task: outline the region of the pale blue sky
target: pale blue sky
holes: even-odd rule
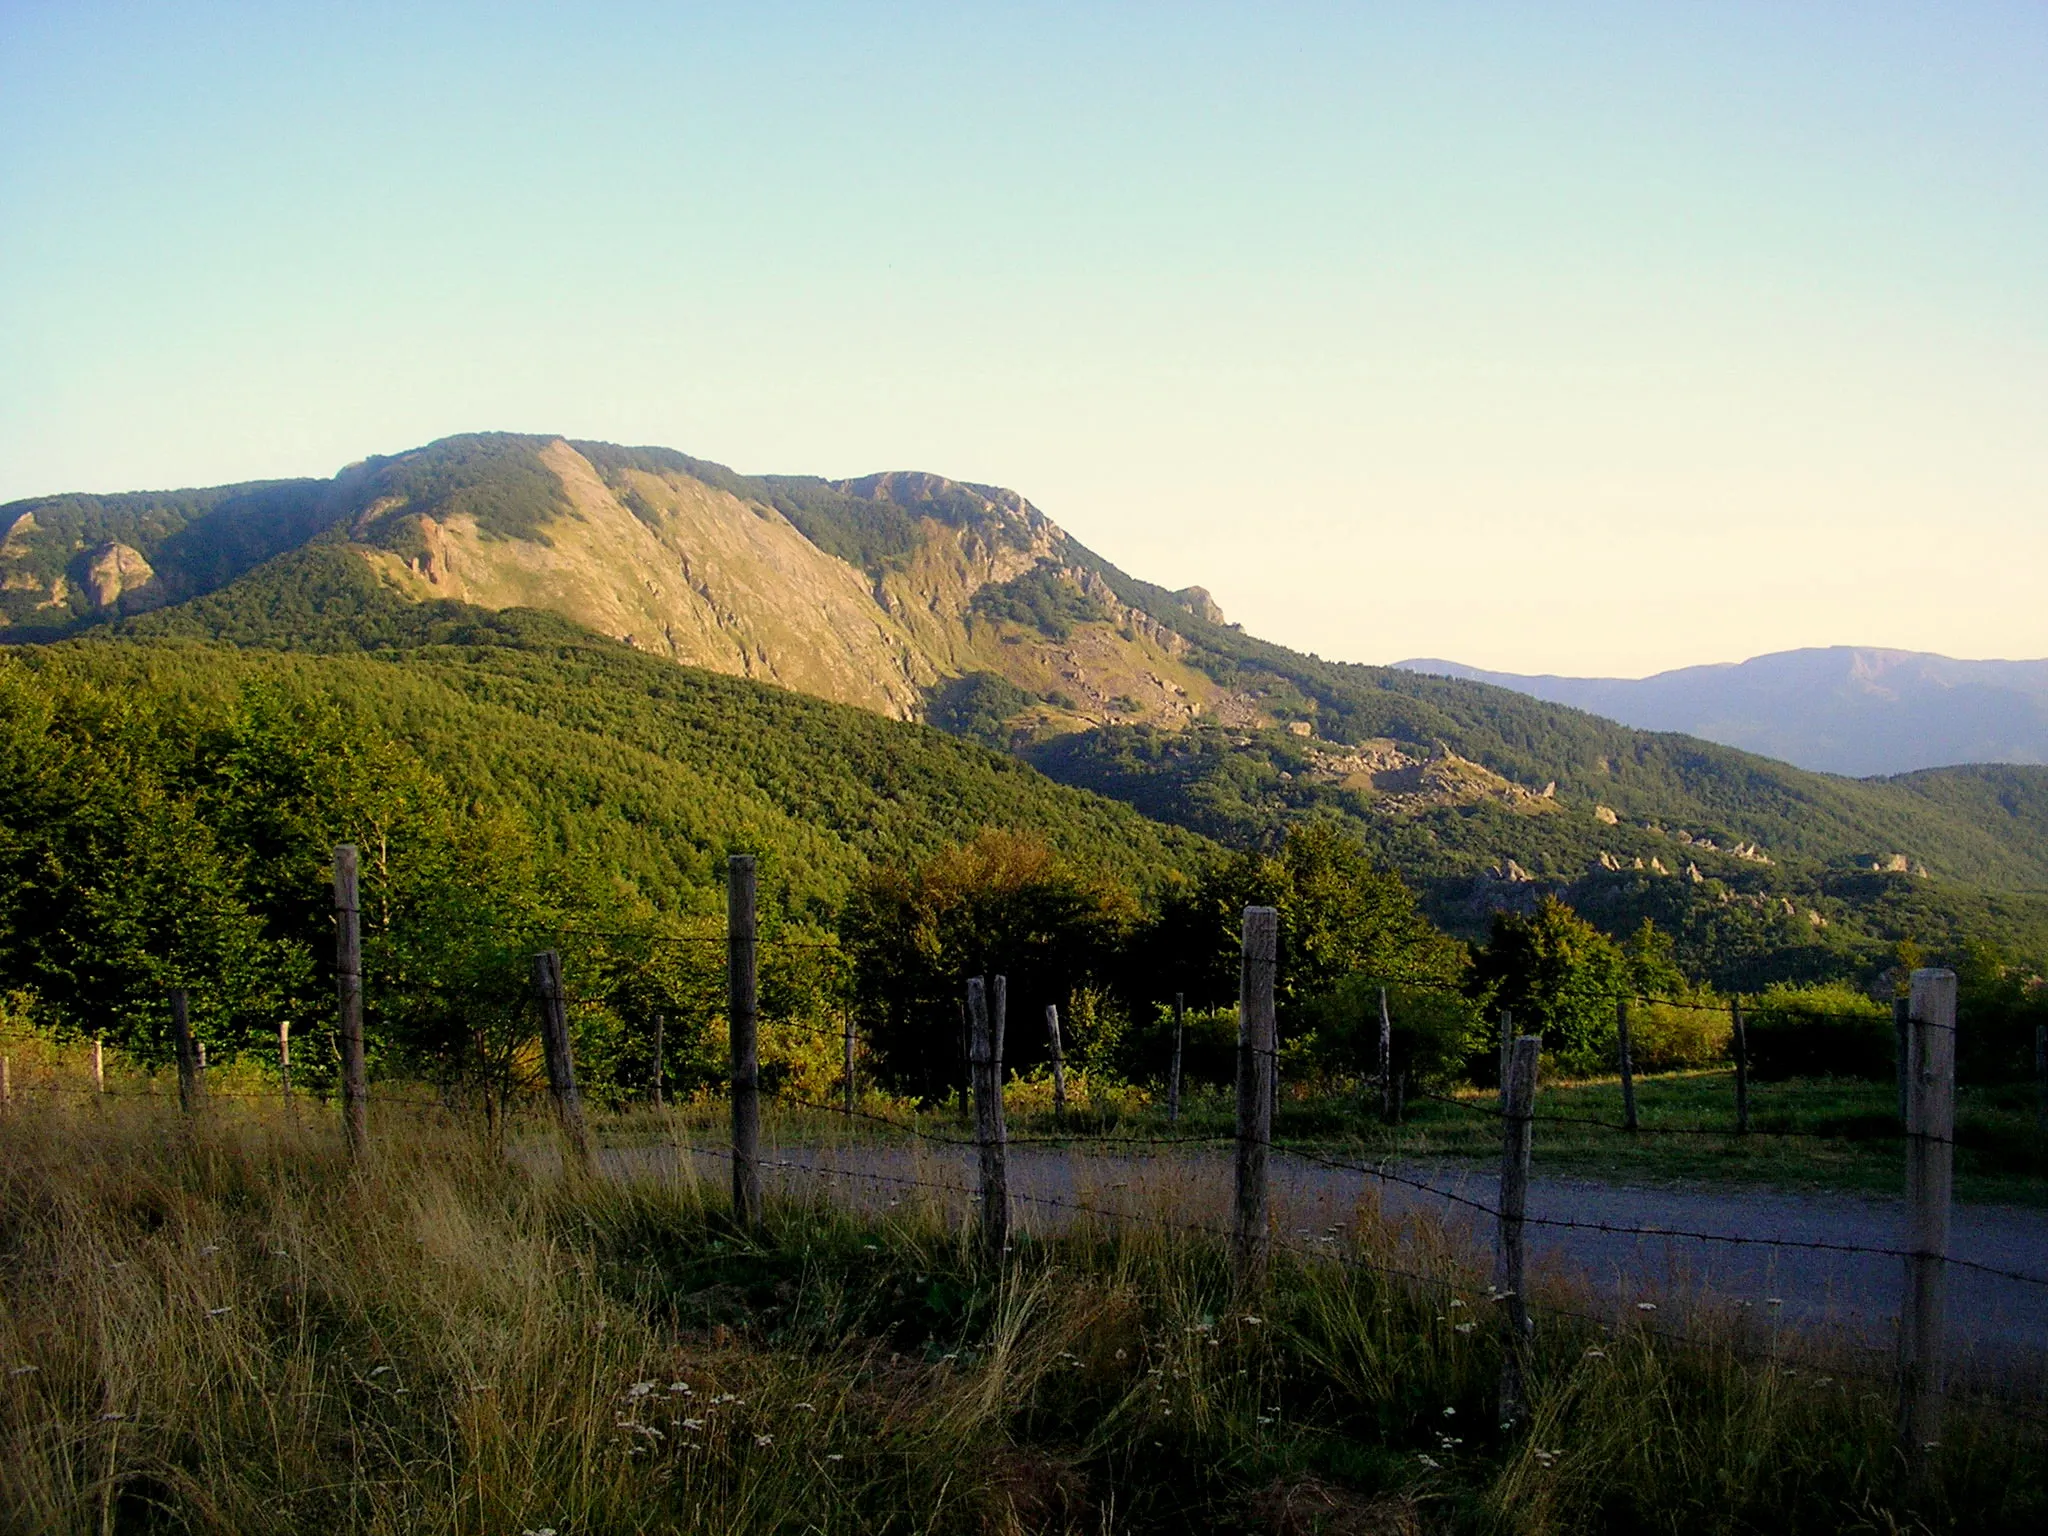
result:
[[[0,3],[0,497],[318,473],[456,431],[503,428],[666,444],[750,470],[846,474],[908,466],[1015,486],[1118,565],[1166,584],[1202,583],[1255,632],[1347,660],[1435,654],[1508,669],[1626,673],[1836,641],[2033,657],[2048,643],[2048,5],[1813,4],[1038,6]]]

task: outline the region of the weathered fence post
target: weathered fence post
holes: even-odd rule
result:
[[[1910,1030],[1911,1004],[1908,995],[1894,998],[1895,1053],[1895,1072],[1897,1099],[1897,1113],[1902,1129],[1909,1128]]]
[[[1006,1131],[1003,1114],[1000,1064],[984,979],[976,976],[967,982],[966,1008],[970,1022],[970,1061],[974,1076],[974,1102],[980,1188],[979,1234],[986,1254],[999,1260],[1008,1242],[1008,1207],[1006,1169]],[[997,997],[1002,998],[1005,989],[1002,978],[997,978]]]
[[[290,1070],[290,1020],[280,1020],[278,1032],[278,1055],[280,1072],[281,1096],[285,1104],[289,1106],[292,1094]]]
[[[341,1061],[344,1128],[351,1158],[360,1163],[368,1157],[367,1082],[364,1040],[358,885],[358,852],[354,845],[342,844],[334,849],[333,877],[336,918],[336,959],[339,1014],[338,1031]]]
[[[664,1106],[665,1066],[665,1013],[657,1011],[654,1017],[654,1035],[651,1092],[653,1107],[660,1111]]]
[[[186,988],[178,987],[169,992],[169,1002],[178,1070],[181,1109],[188,1114],[195,1111],[203,1088],[199,1073],[198,1054],[189,1019],[189,1003]]]
[[[1731,1001],[1732,1042],[1735,1060],[1735,1104],[1738,1135],[1749,1134],[1749,1065],[1745,1019],[1741,1003],[1739,999]]]
[[[1240,1289],[1249,1292],[1264,1283],[1268,1249],[1268,1158],[1272,1132],[1277,944],[1277,911],[1269,907],[1245,907],[1242,930],[1236,1105],[1235,1210],[1235,1268]]]
[[[1056,1123],[1064,1127],[1066,1111],[1066,1098],[1062,1042],[1057,1005],[1048,1004],[1046,1008],[1046,1021],[1049,1035],[1053,1089],[1053,1101]]]
[[[1618,1053],[1623,1106],[1624,1128],[1631,1133],[1639,1129],[1632,1059],[1631,1020],[1630,1000],[1622,999],[1617,1004]]]
[[[1177,1124],[1180,1115],[1181,1099],[1184,1020],[1184,993],[1175,993],[1172,1052],[1168,1091],[1169,1124]]]
[[[971,1122],[973,1113],[972,1104],[974,1089],[974,1078],[970,1037],[970,1029],[965,1002],[956,998],[959,1028],[960,1060],[964,1083],[962,1103],[965,1118]]]
[[[1394,1119],[1394,1088],[1392,1064],[1392,1027],[1386,988],[1378,988],[1379,1018],[1378,1052],[1381,1107],[1382,1122],[1392,1124]]]
[[[732,854],[728,861],[728,1007],[731,1087],[733,1215],[744,1229],[759,1226],[762,1207],[762,1189],[759,1162],[760,1123],[758,1038],[756,860],[751,854]]]
[[[92,1049],[92,1068],[95,1095],[103,1095],[105,1091],[103,1037],[95,1036]]]
[[[1496,1250],[1496,1303],[1503,1316],[1504,1349],[1499,1388],[1499,1424],[1505,1429],[1517,1425],[1526,1414],[1525,1351],[1532,1329],[1525,1296],[1524,1224],[1531,1155],[1540,1037],[1526,1036],[1516,1039],[1509,1056],[1503,1099],[1503,1154],[1499,1187]]]
[[[1910,1462],[1917,1464],[1940,1438],[1945,1367],[1944,1356],[1945,1269],[1953,1178],[1954,1098],[1958,981],[1951,969],[1919,969],[1912,973],[1909,1005],[1906,1194],[1910,1227],[1899,1337],[1899,1431],[1901,1447]]]
[[[842,1045],[843,1105],[845,1117],[850,1120],[855,1114],[857,1098],[856,1079],[856,1027],[851,1011],[848,1007],[843,1014]]]
[[[2048,1134],[2048,1025],[2037,1025],[2035,1037],[2035,1067],[2037,1079],[2037,1130]]]
[[[12,1096],[11,1073],[11,1058],[5,1055],[0,1055],[0,1108],[11,1105]]]
[[[556,1117],[567,1138],[579,1173],[588,1174],[596,1172],[596,1160],[585,1121],[576,1080],[559,955],[554,951],[544,951],[533,956],[533,985],[540,1008],[545,1063]]]

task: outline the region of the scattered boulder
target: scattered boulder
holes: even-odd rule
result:
[[[1663,864],[1660,858],[1653,856],[1649,862],[1649,868],[1651,872],[1660,875],[1667,875],[1671,872]]]
[[[1618,814],[1612,809],[1604,805],[1596,805],[1594,812],[1595,819],[1605,825],[1613,826],[1618,824],[1619,820]]]

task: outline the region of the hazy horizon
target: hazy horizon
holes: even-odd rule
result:
[[[1251,632],[1345,660],[1433,656],[1524,675],[1629,677],[1865,637],[1960,659],[2048,655],[2048,433],[2048,13],[2035,6],[1656,9],[1600,4],[1362,16],[1323,6],[1087,8],[500,6],[0,6],[0,500],[310,474],[461,431],[498,428],[672,446],[746,470],[841,476],[908,467],[1017,488],[1090,547],[1148,581],[1205,587]]]

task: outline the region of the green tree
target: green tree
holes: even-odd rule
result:
[[[1517,1033],[1540,1033],[1546,1047],[1568,1070],[1589,1071],[1608,1066],[1613,1058],[1617,1001],[1631,989],[1630,960],[1621,949],[1555,897],[1545,896],[1532,914],[1502,913],[1495,915],[1488,943],[1476,957],[1475,980],[1496,1007],[1512,1009]]]
[[[931,1096],[943,1094],[960,1081],[960,1010],[967,977],[1004,975],[1009,989],[1005,1062],[1022,1068],[1048,1054],[1042,1012],[1047,1004],[1067,1006],[1078,989],[1098,984],[1108,974],[1137,913],[1127,891],[1064,862],[1034,838],[990,828],[970,842],[944,850],[917,866],[877,865],[858,887],[841,921],[842,939],[855,964],[857,1007],[886,1075],[898,1085]]]

